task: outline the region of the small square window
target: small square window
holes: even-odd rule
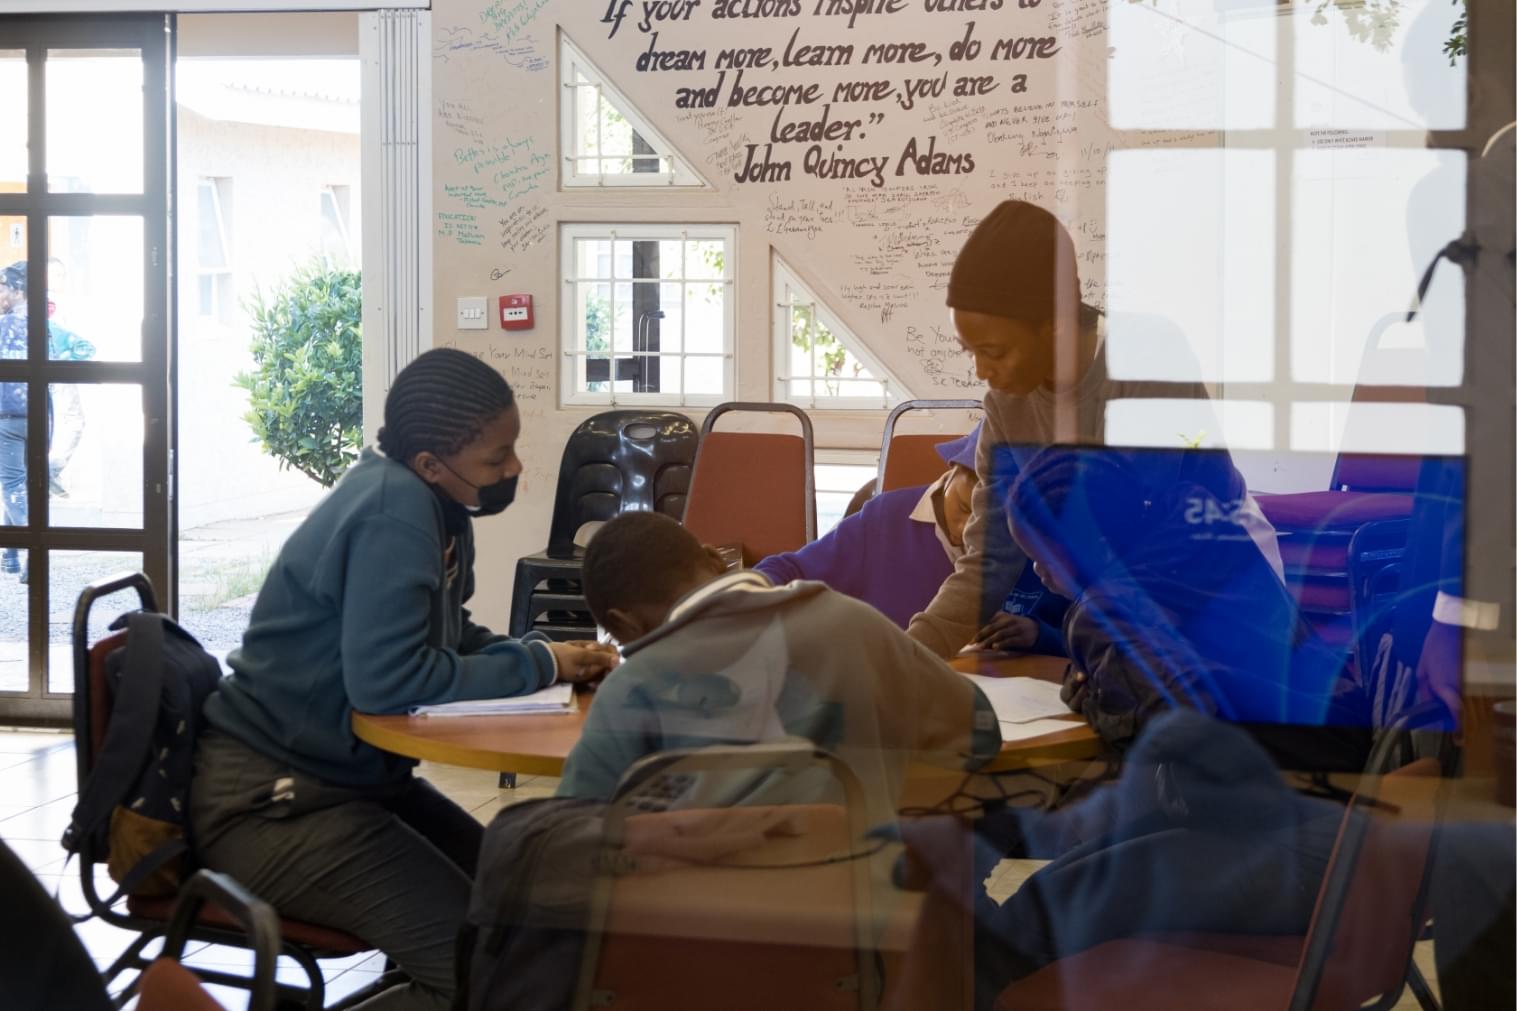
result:
[[[735,229],[729,226],[695,225],[654,226],[564,225],[560,241],[566,302],[560,341],[565,363],[561,372],[561,391],[564,404],[608,404],[711,405],[730,399],[733,388]]]

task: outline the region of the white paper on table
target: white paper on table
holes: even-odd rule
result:
[[[978,686],[990,702],[998,720],[1002,723],[1020,724],[1055,716],[1067,715],[1070,711],[1060,697],[1061,685],[1031,677],[990,677],[981,675],[965,674],[966,678]]]
[[[531,694],[506,698],[463,700],[444,704],[413,706],[409,713],[414,716],[526,715],[542,715],[565,714],[573,711],[572,685],[566,682],[560,682]]]
[[[1000,727],[1003,743],[1022,740],[1077,728],[1083,724],[1065,719],[1040,719],[1019,723],[1001,722]]]

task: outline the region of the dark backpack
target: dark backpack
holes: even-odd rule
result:
[[[146,897],[174,895],[188,871],[186,829],[188,793],[203,704],[222,678],[220,663],[189,633],[163,614],[140,611],[125,613],[110,625],[111,630],[127,629],[126,646],[113,650],[105,659],[110,695],[110,721],[61,843],[73,855],[88,843],[95,858],[108,855],[108,870],[119,887],[106,906],[125,893]]]
[[[460,935],[457,962],[458,983],[454,1006],[459,1011],[566,1011],[572,1004],[579,973],[592,890],[602,846],[605,803],[571,798],[543,798],[512,805],[497,814],[485,831],[466,924]]]

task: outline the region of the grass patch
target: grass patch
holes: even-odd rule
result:
[[[198,601],[201,609],[208,610],[220,607],[231,601],[256,593],[261,587],[277,553],[270,550],[254,556],[220,562],[198,576],[197,581],[212,583],[213,588],[209,595]]]

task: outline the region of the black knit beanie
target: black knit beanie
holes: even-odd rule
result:
[[[1037,325],[1057,318],[1062,305],[1073,311],[1079,300],[1079,283],[1074,244],[1064,227],[1050,211],[1023,201],[1007,200],[998,205],[970,234],[953,265],[947,289],[947,305],[954,308],[1010,318]]]

